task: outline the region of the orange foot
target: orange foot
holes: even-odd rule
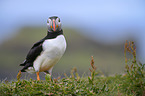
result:
[[[39,72],[36,72],[38,82],[39,80],[40,82]]]
[[[21,76],[21,71],[19,71],[19,73],[17,75],[17,80],[20,80]]]

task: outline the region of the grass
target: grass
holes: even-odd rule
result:
[[[95,63],[93,57],[91,59],[91,68],[89,68],[90,72],[90,76],[84,76],[80,77],[78,73],[76,68],[71,69],[71,76],[67,76],[66,73],[64,78],[59,77],[53,79],[52,80],[50,76],[46,75],[45,80],[38,81],[30,79],[31,80],[19,80],[10,82],[6,81],[1,81],[0,86],[0,96],[37,96],[35,95],[42,96],[49,96],[53,95],[58,96],[89,96],[87,95],[96,96],[96,95],[103,96],[145,96],[145,70],[144,68],[145,64],[141,64],[136,61],[136,48],[133,42],[127,42],[126,40],[125,47],[125,52],[124,50],[125,55],[126,69],[125,74],[119,74],[112,76],[107,76],[109,77],[104,76],[102,72],[98,70],[96,66],[93,64]],[[128,58],[126,54],[132,54],[132,58]]]

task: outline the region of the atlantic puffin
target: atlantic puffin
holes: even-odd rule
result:
[[[23,67],[19,72],[17,76],[17,77],[21,75],[21,72],[36,73],[37,77],[37,80],[40,80],[39,74],[40,72],[44,72],[51,75],[52,74],[52,70],[54,66],[60,59],[63,55],[66,49],[66,42],[65,38],[63,34],[63,29],[62,31],[61,25],[60,18],[56,16],[51,16],[53,17],[49,17],[47,21],[47,25],[48,29],[46,37],[45,37],[39,41],[34,44],[28,53],[25,60],[24,61],[20,66],[24,66]]]

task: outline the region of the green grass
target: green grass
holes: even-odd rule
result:
[[[47,79],[43,81],[42,79],[41,81],[31,80],[33,79],[27,80],[14,81],[10,82],[2,81],[0,84],[0,95],[3,96],[26,96],[30,96],[39,95],[43,96],[50,95],[65,95],[69,96],[88,95],[92,95],[97,96],[95,95],[106,96],[142,96],[145,88],[143,87],[141,87],[135,84],[140,83],[135,80],[132,81],[134,82],[133,84],[128,80],[130,80],[128,76],[129,76],[128,74],[124,75],[118,75],[106,77],[98,75],[99,74],[92,75],[87,78],[88,77],[79,77],[77,74],[77,72],[74,72],[70,77],[66,76],[65,78],[59,79],[60,78],[55,79],[45,78]],[[143,86],[144,86],[145,82],[144,80],[144,84],[140,84]],[[91,80],[88,78],[94,78],[93,80],[91,79]],[[137,89],[135,91],[133,88],[133,87]],[[138,88],[139,90],[139,91],[137,90]],[[140,76],[139,78],[141,79]],[[96,71],[95,73],[97,73]],[[76,77],[73,77],[74,76]],[[143,78],[142,79],[143,81]]]
[[[56,79],[52,80],[53,81],[48,80],[44,81],[38,81],[28,80],[14,81],[10,83],[3,83],[3,81],[0,85],[0,94],[1,96],[6,95],[6,96],[11,95],[15,95],[15,96],[19,95],[22,96],[43,95],[51,95],[49,94],[56,95],[92,95],[96,95],[94,94],[101,95],[109,95],[111,96],[120,94],[124,94],[126,93],[121,93],[117,90],[119,90],[119,83],[122,78],[120,75],[116,75],[118,76],[110,77],[98,77],[94,78],[96,79],[93,85],[89,82],[87,78],[83,78],[77,79],[73,78],[69,77],[71,78]]]
[[[125,51],[126,73],[122,75],[123,74],[119,74],[112,76],[104,76],[102,72],[98,70],[96,66],[93,64],[95,63],[93,57],[92,57],[89,70],[90,70],[90,75],[88,76],[84,76],[80,77],[78,73],[76,68],[71,69],[71,74],[72,75],[68,76],[64,72],[65,77],[63,78],[60,77],[52,79],[49,75],[46,75],[45,78],[47,80],[42,80],[38,81],[30,79],[31,80],[20,80],[20,78],[19,77],[17,81],[10,81],[12,82],[5,81],[1,81],[0,86],[0,96],[48,96],[52,95],[59,96],[105,96],[145,96],[145,64],[141,64],[137,62],[136,61],[136,50],[135,46],[133,42],[129,42],[128,44],[126,41],[125,47]],[[126,54],[127,52],[131,54],[132,54],[132,58],[127,58]]]

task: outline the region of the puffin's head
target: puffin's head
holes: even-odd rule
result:
[[[61,29],[61,25],[60,18],[56,16],[51,16],[53,17],[49,17],[47,21],[47,25],[49,33],[50,32],[54,32],[62,30]]]

